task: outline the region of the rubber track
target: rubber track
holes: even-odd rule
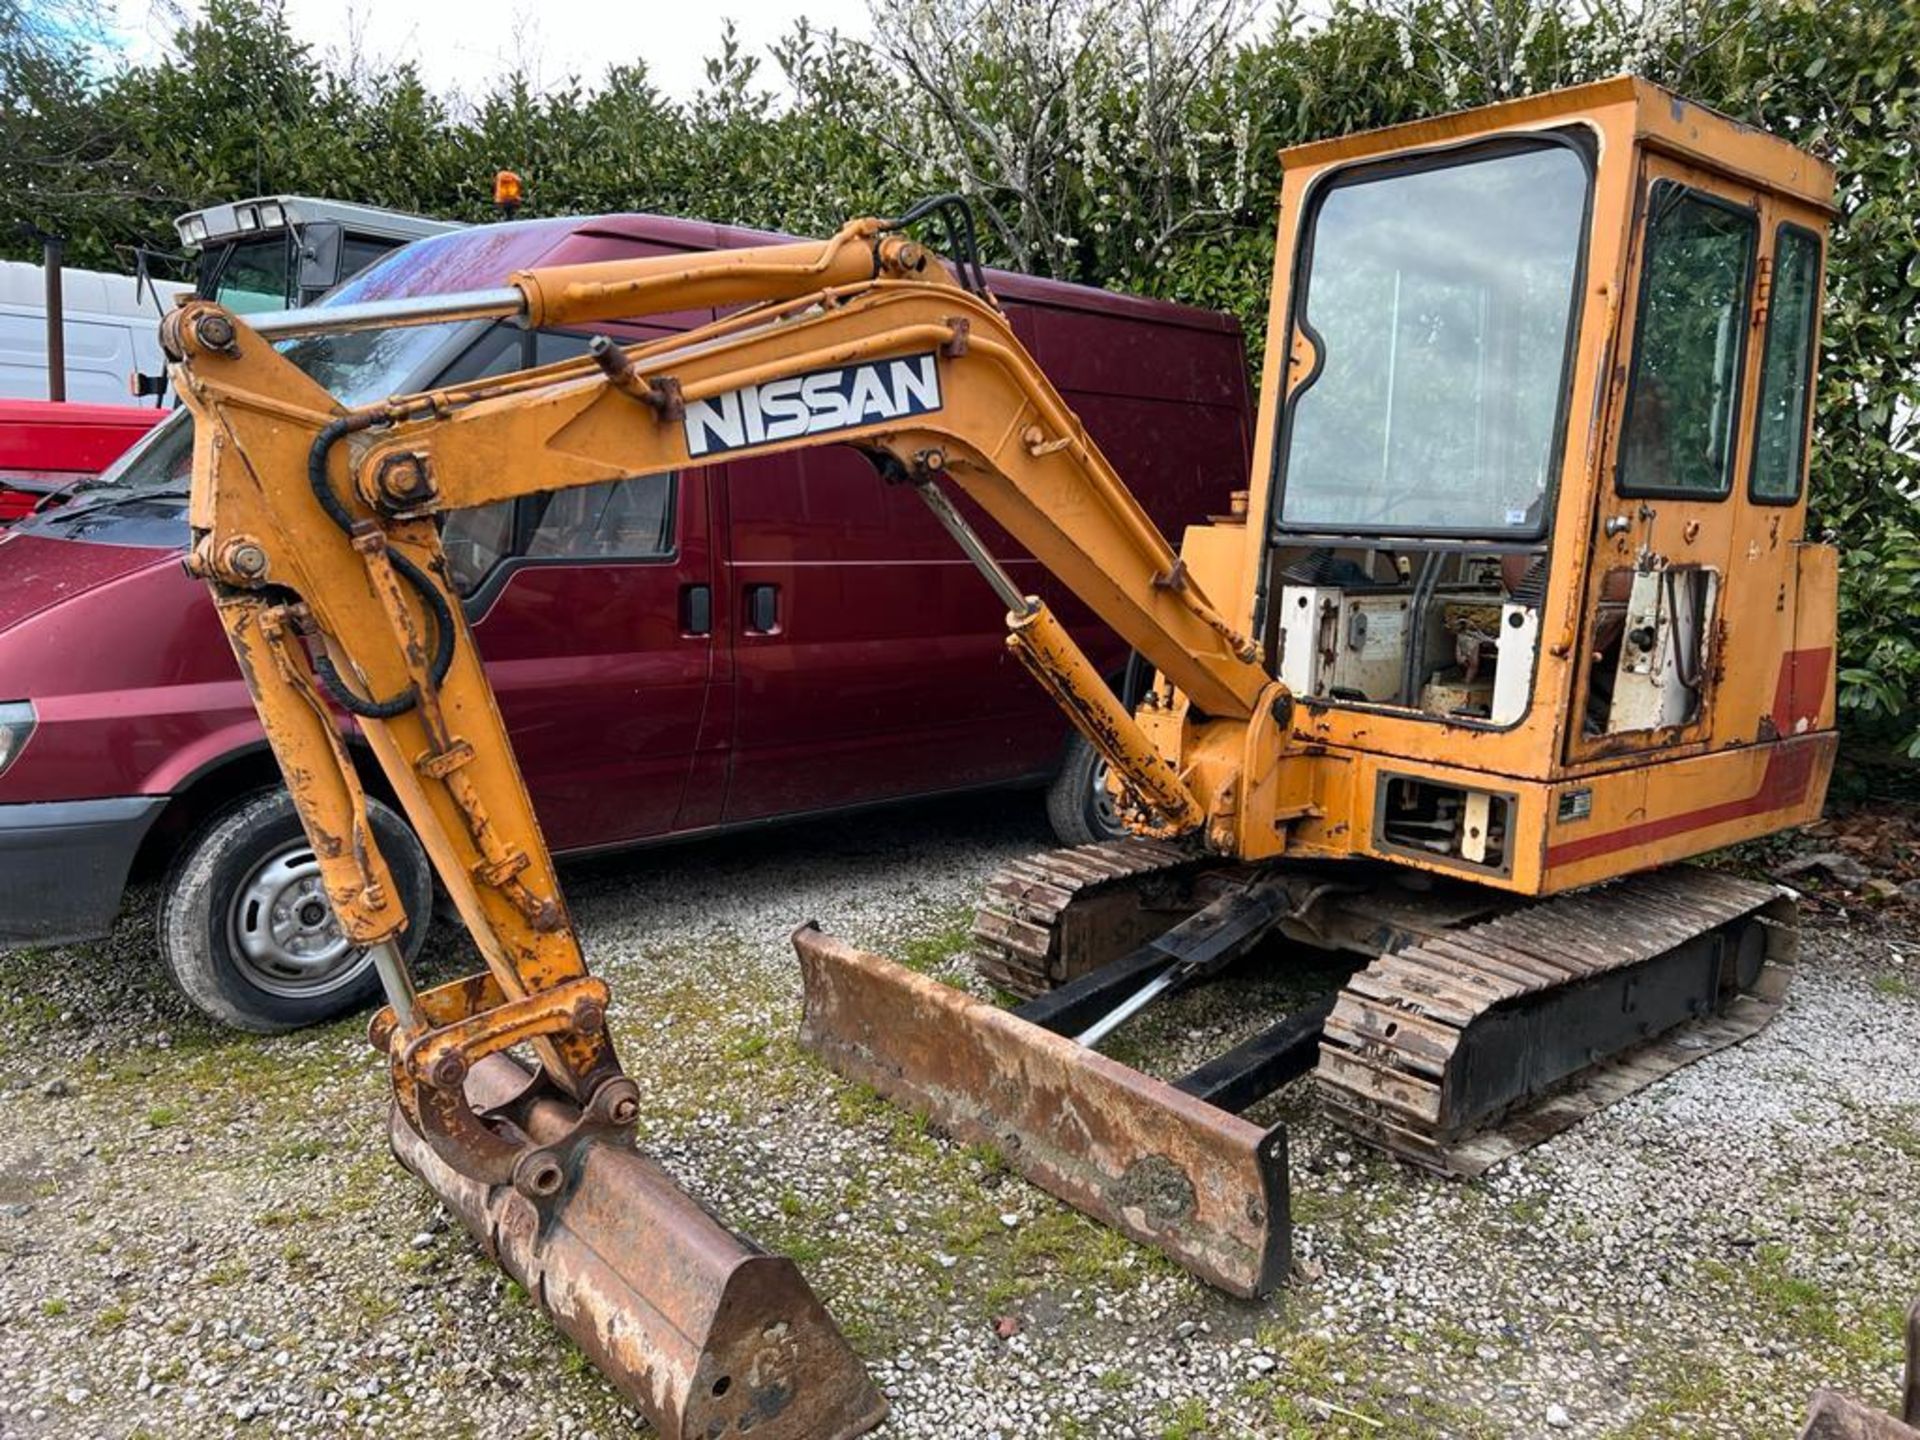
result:
[[[1175,869],[1202,863],[1191,850],[1148,839],[1131,838],[1043,852],[1008,863],[989,880],[972,928],[975,967],[991,984],[1028,999],[1051,990],[1068,978],[1063,931],[1069,908]]]
[[[1693,867],[1673,867],[1534,904],[1382,956],[1348,981],[1327,1024],[1315,1081],[1338,1123],[1406,1160],[1449,1174],[1472,1175],[1709,1051],[1754,1033],[1776,1012],[1790,974],[1794,934],[1779,888]],[[1653,959],[1692,939],[1762,910],[1775,910],[1761,979],[1723,1013],[1656,1038],[1632,1052],[1604,1058],[1549,1097],[1531,1097],[1505,1116],[1450,1117],[1440,1114],[1446,1069],[1471,1055],[1462,1044],[1474,1022],[1490,1010]]]

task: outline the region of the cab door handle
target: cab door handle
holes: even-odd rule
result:
[[[745,587],[744,600],[745,629],[750,633],[773,634],[779,630],[779,587],[774,584],[749,584]]]

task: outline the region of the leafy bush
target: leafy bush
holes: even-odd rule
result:
[[[963,188],[988,220],[986,241],[998,261],[1237,312],[1257,354],[1263,343],[1278,152],[1285,145],[1632,69],[1826,156],[1838,169],[1813,467],[1812,526],[1834,532],[1843,551],[1840,704],[1856,741],[1920,751],[1920,9],[1865,0],[1746,0],[1733,4],[1624,0],[1336,0],[1321,20],[1304,24],[1288,7],[1251,35],[1240,0],[904,0],[877,9],[873,49],[798,27],[770,48],[781,96],[730,30],[691,102],[660,95],[639,60],[613,64],[593,87],[572,82],[540,92],[512,73],[473,103],[429,93],[411,64],[330,66],[294,39],[274,0],[212,0],[160,61],[106,72],[72,38],[82,27],[33,18],[86,0],[0,0],[0,253],[32,256],[31,225],[65,234],[72,264],[121,269],[128,246],[170,243],[172,214],[252,192],[301,191],[467,220],[487,219],[493,170],[510,165],[528,178],[529,214],[636,209],[819,234],[851,213],[894,212],[932,190]]]

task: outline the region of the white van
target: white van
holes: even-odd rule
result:
[[[158,344],[158,322],[177,294],[191,287],[158,280],[140,288],[134,277],[68,268],[62,271],[65,355],[66,399],[77,402],[126,405],[133,402],[129,381],[134,372],[160,374],[166,366]],[[49,399],[44,270],[38,264],[0,261],[0,399]]]

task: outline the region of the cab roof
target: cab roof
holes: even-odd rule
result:
[[[1424,148],[1514,130],[1531,130],[1588,116],[1609,130],[1628,123],[1634,142],[1831,211],[1835,172],[1828,163],[1784,139],[1710,109],[1638,76],[1621,76],[1439,116],[1286,147],[1280,154],[1283,168],[1318,167]]]

